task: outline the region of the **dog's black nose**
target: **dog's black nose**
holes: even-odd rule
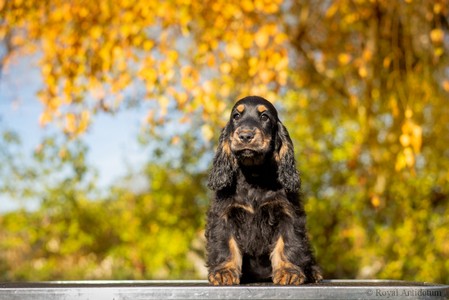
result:
[[[254,137],[254,133],[252,131],[248,131],[246,130],[239,133],[239,138],[241,142],[247,143],[251,142],[251,141]]]

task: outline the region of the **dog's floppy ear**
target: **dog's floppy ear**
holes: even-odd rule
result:
[[[288,192],[298,192],[300,188],[300,179],[298,171],[296,167],[293,144],[290,137],[288,132],[284,125],[278,120],[277,127],[277,132],[275,148],[275,159],[277,163],[278,167],[278,177],[279,181]]]
[[[231,186],[233,182],[234,176],[237,166],[236,160],[231,151],[230,144],[230,136],[231,132],[230,123],[228,123],[223,129],[219,138],[219,142],[215,156],[213,161],[213,165],[211,170],[209,174],[208,183],[208,187],[213,190],[216,191],[223,189],[223,188]]]

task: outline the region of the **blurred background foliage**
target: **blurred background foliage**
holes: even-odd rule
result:
[[[53,126],[61,130],[44,140],[29,160],[22,150],[20,138],[12,131],[4,131],[0,143],[0,192],[18,201],[39,200],[40,206],[34,210],[19,210],[0,214],[0,280],[204,278],[204,249],[203,230],[209,194],[205,187],[205,177],[220,130],[234,101],[247,94],[257,94],[274,102],[295,143],[298,164],[302,174],[303,192],[312,243],[327,278],[386,278],[449,283],[449,102],[448,28],[449,4],[447,0],[364,1],[180,0],[161,1],[49,0],[44,1],[0,0],[1,67],[13,67],[12,62],[32,53],[39,53],[39,66],[44,84],[36,99],[42,103],[43,112],[36,120],[43,126]],[[142,132],[136,139],[153,147],[147,163],[101,193],[97,187],[98,173],[84,160],[88,149],[82,138],[98,114],[115,112],[140,103],[150,103]],[[134,182],[142,179],[149,184],[137,190]]]

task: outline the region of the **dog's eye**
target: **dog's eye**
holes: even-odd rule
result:
[[[235,120],[239,120],[241,116],[239,113],[235,113],[233,116],[234,121]]]
[[[265,122],[269,120],[269,118],[266,114],[262,114],[260,117],[261,121]]]

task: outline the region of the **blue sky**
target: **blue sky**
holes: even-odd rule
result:
[[[137,136],[141,128],[142,121],[146,112],[135,109],[131,109],[112,115],[102,114],[95,116],[93,124],[83,138],[89,145],[88,162],[99,171],[99,184],[104,187],[112,183],[121,175],[125,174],[128,167],[137,168],[146,161],[147,152],[137,143]],[[31,154],[41,141],[43,136],[51,130],[56,130],[51,125],[43,129],[39,124],[39,115],[42,111],[42,106],[36,95],[42,84],[36,57],[21,57],[4,69],[0,78],[0,131],[7,128],[16,131],[20,136],[25,154]],[[17,208],[20,204],[0,194],[0,212]]]

